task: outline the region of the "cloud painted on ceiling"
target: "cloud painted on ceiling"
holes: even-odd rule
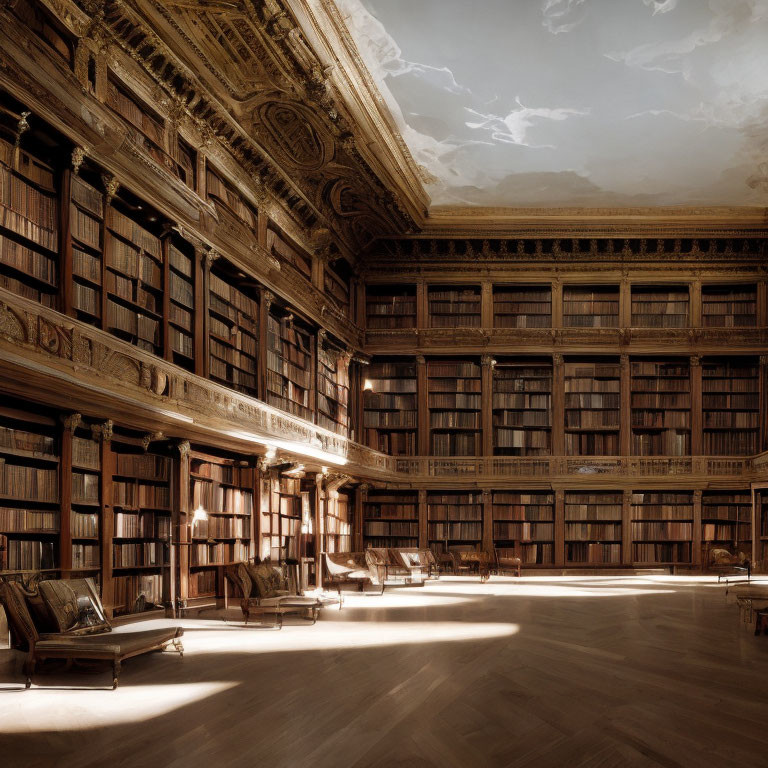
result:
[[[608,206],[700,204],[768,205],[768,0],[442,0],[335,0],[416,162],[423,167],[433,204],[523,206]]]

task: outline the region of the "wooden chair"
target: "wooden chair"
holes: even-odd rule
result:
[[[419,549],[418,551],[426,568],[427,579],[433,579],[438,580],[440,575],[440,569],[434,553],[431,549]]]
[[[501,549],[494,549],[494,555],[496,571],[499,575],[503,575],[507,573],[511,573],[517,577],[521,577],[521,571],[522,561],[520,557],[516,555],[513,551]]]
[[[163,650],[170,644],[183,657],[183,647],[180,640],[184,629],[176,627],[123,632],[100,631],[92,634],[40,633],[31,615],[27,600],[38,595],[19,584],[3,580],[0,583],[0,602],[5,610],[12,638],[12,648],[27,653],[23,668],[26,679],[26,688],[30,689],[37,662],[49,659],[63,659],[70,663],[74,660],[103,661],[110,663],[113,671],[112,689],[117,689],[122,662],[129,658],[157,650]],[[103,610],[100,605],[96,608]]]

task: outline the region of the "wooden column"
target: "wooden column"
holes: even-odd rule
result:
[[[489,489],[482,490],[483,516],[482,541],[482,549],[487,552],[492,553],[494,549],[493,524],[493,517],[492,494]]]
[[[418,455],[425,456],[430,454],[430,439],[429,416],[427,382],[427,367],[425,357],[419,354],[416,358],[417,366],[417,386],[418,428],[417,440],[418,448]]]
[[[565,454],[565,431],[564,427],[565,413],[564,364],[563,355],[559,353],[553,353],[552,414],[552,455],[561,456]]]
[[[492,289],[493,287],[491,282],[483,282],[481,286],[481,328],[492,328],[494,323],[493,318],[493,296]]]
[[[702,297],[702,283],[699,277],[689,284],[689,323],[691,327],[698,328],[702,326],[702,314],[703,310]]]
[[[627,278],[623,278],[620,282],[619,289],[619,328],[630,328],[632,323],[631,314],[631,286]]]
[[[270,308],[275,297],[270,291],[262,288],[260,292],[259,309],[258,347],[257,366],[258,371],[257,380],[257,392],[259,400],[266,401],[267,383],[267,345],[268,321],[270,314]]]
[[[315,564],[315,588],[322,588],[323,584],[323,565],[322,560],[324,527],[325,523],[323,509],[325,497],[325,491],[323,487],[323,481],[326,477],[321,473],[316,473],[315,478],[314,509],[314,542]]]
[[[189,477],[190,465],[189,455],[190,451],[190,442],[185,440],[176,444],[179,455],[178,461],[173,463],[174,481],[172,485],[172,527],[171,546],[176,548],[172,561],[176,566],[172,574],[171,595],[174,610],[178,607],[184,607],[189,597],[190,565],[190,549],[191,541],[190,534],[191,516],[190,481]]]
[[[358,552],[363,551],[364,547],[363,537],[364,529],[364,515],[363,517],[364,504],[367,500],[367,496],[369,487],[368,483],[361,483],[355,491],[354,504],[353,531],[352,530],[353,549]]]
[[[768,442],[768,425],[765,424],[768,417],[768,355],[761,355],[759,359],[759,421],[760,427],[758,439],[758,448],[760,452],[764,451]]]
[[[422,489],[418,491],[418,514],[419,548],[424,549],[428,548],[428,520],[427,491]]]
[[[100,524],[101,573],[102,578],[101,587],[102,602],[107,613],[111,617],[114,611],[113,550],[114,525],[113,492],[113,477],[116,467],[115,453],[111,450],[112,426],[112,421],[107,421],[97,426],[94,431],[100,442],[101,487],[100,492],[102,503],[102,512]]]
[[[416,325],[417,329],[423,329],[429,327],[428,306],[428,295],[426,283],[422,280],[417,283],[416,290]]]
[[[61,258],[59,280],[60,302],[59,307],[61,312],[71,316],[75,315],[73,300],[73,257],[70,218],[71,183],[72,171],[66,169],[63,173],[59,200],[60,206],[60,248]]]
[[[327,256],[318,252],[313,255],[311,269],[311,281],[314,287],[323,293],[325,288],[325,272]]]
[[[632,490],[623,490],[622,505],[622,546],[621,561],[623,565],[631,565],[633,561],[633,541],[631,515]]]
[[[565,559],[565,542],[564,519],[564,489],[557,489],[555,492],[555,505],[554,514],[555,518],[554,525],[554,563],[555,567],[564,567]]]
[[[758,329],[768,326],[768,281],[764,280],[759,280],[756,286],[756,321]]]
[[[631,453],[631,393],[630,370],[629,354],[620,354],[620,455],[628,457]]]
[[[552,328],[563,328],[563,285],[558,277],[551,283]]]
[[[693,526],[691,548],[692,564],[697,567],[701,567],[702,561],[702,490],[695,490],[693,493]]]
[[[268,239],[269,217],[263,210],[259,209],[257,212],[257,242],[262,248],[267,249],[268,247]]]
[[[195,255],[192,261],[193,275],[194,306],[193,327],[194,373],[199,376],[207,377],[209,368],[208,345],[208,307],[209,297],[207,268],[203,265],[206,260],[205,252],[199,248],[195,248]]]
[[[696,456],[701,456],[703,451],[703,425],[702,402],[702,377],[701,356],[695,355],[690,357],[691,387],[691,455]]]
[[[72,567],[72,442],[75,429],[80,425],[81,417],[80,413],[74,413],[62,417],[62,426],[59,471],[59,490],[60,508],[59,565],[61,569],[63,578],[69,578]]]
[[[482,366],[481,373],[481,415],[482,437],[482,455],[487,456],[493,456],[493,384],[494,370],[496,362],[491,355],[483,355],[481,359]]]
[[[101,301],[100,312],[100,329],[106,329],[107,325],[107,256],[106,239],[108,212],[112,200],[117,193],[119,186],[118,180],[113,176],[106,173],[102,173],[101,178],[105,188],[103,212],[100,229],[100,235],[102,256],[101,261],[101,286],[100,297]]]

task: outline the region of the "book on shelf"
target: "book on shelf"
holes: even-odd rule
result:
[[[29,531],[35,531],[55,533],[59,532],[59,510],[44,510],[9,507],[0,507],[0,531],[7,533],[15,532],[20,533],[25,533]]]
[[[702,326],[713,328],[730,328],[753,327],[757,326],[757,290],[755,285],[706,285],[702,285]]]
[[[619,289],[617,285],[597,286],[581,286],[565,285],[563,289],[563,327],[588,328],[613,328],[618,327],[619,313]]]
[[[0,570],[8,570],[13,571],[17,570],[32,571],[56,569],[54,542],[46,541],[10,538],[4,535],[0,535]]]
[[[760,417],[760,386],[759,369],[755,358],[744,358],[732,357],[725,360],[719,359],[705,360],[702,365],[702,395],[704,454],[709,455],[750,455],[758,452]]]
[[[267,250],[275,256],[281,262],[290,264],[298,270],[300,274],[308,280],[311,280],[311,275],[312,257],[300,248],[290,241],[284,233],[280,232],[269,226],[267,230]]]
[[[366,328],[371,329],[387,329],[410,328],[416,327],[416,286],[367,285],[366,290]]]
[[[631,290],[631,327],[683,328],[689,326],[689,292],[687,286],[646,286],[632,285]]]
[[[73,570],[82,569],[94,570],[100,568],[100,553],[99,546],[95,544],[72,543],[72,566]]]
[[[428,288],[428,302],[430,327],[479,327],[481,319],[481,295],[479,286],[453,288],[445,286],[434,286]]]
[[[97,538],[99,535],[99,513],[86,513],[73,511],[71,517],[71,533],[74,538]]]
[[[547,286],[493,286],[493,297],[494,326],[502,328],[506,327],[519,328],[551,328],[552,316],[552,309],[551,288]]]

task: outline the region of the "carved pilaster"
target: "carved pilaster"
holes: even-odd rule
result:
[[[73,434],[77,428],[82,424],[82,415],[79,413],[72,413],[70,414],[61,416],[61,421],[65,430]]]

